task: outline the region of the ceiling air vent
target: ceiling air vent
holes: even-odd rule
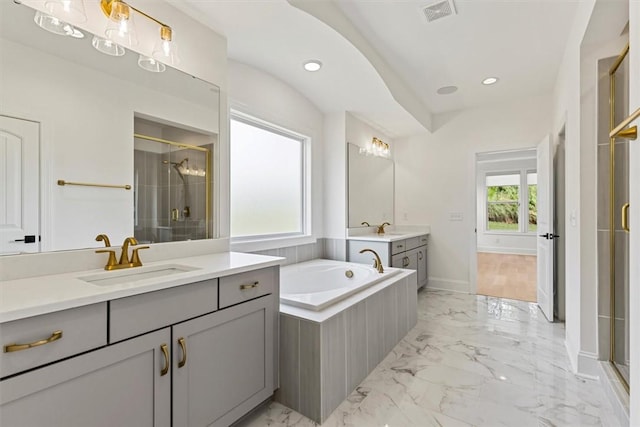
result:
[[[430,22],[452,15],[456,14],[455,4],[454,6],[453,0],[442,0],[422,8],[428,22]]]

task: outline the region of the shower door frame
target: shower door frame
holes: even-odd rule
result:
[[[615,270],[616,250],[615,240],[616,214],[615,209],[616,205],[615,194],[615,148],[616,138],[623,138],[629,135],[609,136],[609,153],[610,157],[609,162],[609,220],[610,278],[610,337],[609,362],[627,392],[630,393],[630,387],[628,381],[620,371],[615,362],[616,353],[615,348],[616,341],[615,326],[616,307],[615,284],[616,274]],[[609,70],[609,131],[611,132],[616,128],[615,117],[615,97],[616,83],[615,74],[629,53],[629,42],[625,47],[612,65]]]

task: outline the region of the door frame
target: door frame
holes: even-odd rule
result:
[[[478,157],[481,155],[502,153],[507,154],[533,150],[535,151],[536,146],[499,150],[476,151],[471,153],[469,157],[469,170],[473,171],[470,179],[469,201],[473,218],[469,226],[469,234],[471,243],[469,249],[469,293],[477,296],[477,275],[478,259],[477,255],[478,241],[478,232],[477,228],[478,220],[478,198],[477,189],[479,184],[478,177]]]

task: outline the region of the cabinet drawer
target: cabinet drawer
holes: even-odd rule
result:
[[[391,251],[392,255],[398,254],[398,253],[407,251],[406,250],[406,240],[397,240],[399,241],[394,241],[390,243],[391,245]]]
[[[420,236],[417,237],[406,239],[406,250],[411,250],[416,248],[422,245],[421,241],[420,240]]]
[[[2,353],[0,353],[0,377],[4,377],[96,348],[107,345],[107,302],[55,312],[0,324],[0,337],[2,337]],[[31,347],[13,347],[14,351],[10,351],[13,344],[29,344],[38,343]],[[61,335],[53,333],[61,330]]]
[[[220,309],[275,292],[276,288],[275,284],[279,281],[279,274],[276,268],[271,267],[220,278]]]
[[[216,311],[218,303],[218,279],[209,280],[114,300],[109,303],[109,342],[113,343],[205,314]]]
[[[428,235],[423,235],[418,237],[420,240],[420,246],[424,246],[428,244]]]

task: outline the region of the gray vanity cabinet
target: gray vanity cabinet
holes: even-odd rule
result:
[[[349,240],[349,261],[360,263],[371,263],[373,258],[371,253],[360,254],[360,250],[367,248],[375,250],[379,255],[384,266],[416,270],[418,277],[418,288],[426,286],[428,281],[427,247],[428,235],[421,235],[421,236],[389,242],[358,240]]]
[[[272,395],[277,385],[278,312],[279,302],[279,267],[269,267],[109,301],[89,307],[98,320],[89,323],[85,317],[78,317],[79,324],[68,320],[84,312],[82,308],[19,320],[2,325],[11,342],[27,342],[34,337],[45,336],[54,325],[65,332],[58,338],[50,338],[47,343],[5,354],[0,361],[8,374],[0,383],[0,426],[15,427],[111,427],[228,426]],[[92,352],[79,346],[88,340]],[[69,341],[68,337],[80,339],[81,343]],[[37,367],[56,359],[55,363]],[[88,339],[97,334],[96,340]]]
[[[173,425],[182,427],[193,426],[227,426],[265,400],[273,394],[273,333],[274,311],[273,296],[266,296],[241,304],[233,309],[220,311],[173,326]]]
[[[170,327],[28,372],[2,381],[0,397],[0,425],[10,427],[26,427],[45,426],[49,427],[126,426],[170,427],[171,409],[171,379],[162,345],[169,346],[171,341]]]

